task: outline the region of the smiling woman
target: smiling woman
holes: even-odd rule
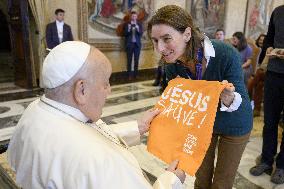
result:
[[[191,59],[195,59],[194,58],[197,53],[196,50],[200,45],[200,41],[202,37],[199,32],[194,29],[197,27],[193,27],[193,21],[190,15],[185,15],[181,12],[174,13],[175,9],[167,9],[169,14],[157,15],[159,14],[154,15],[148,24],[148,29],[147,29],[149,37],[151,38],[155,46],[156,50],[163,55],[175,54],[175,58],[180,57],[185,51]],[[168,58],[168,62],[166,59],[167,64],[171,62],[171,58]],[[179,20],[179,22],[176,21]]]
[[[172,63],[184,53],[184,50],[186,46],[186,42],[183,38],[187,38],[188,41],[192,32],[188,29],[187,34],[187,36],[177,31],[173,28],[169,26],[161,24],[157,25],[153,25],[152,30],[151,38],[153,42],[155,49],[162,55],[164,60],[168,63]]]
[[[188,79],[201,80],[230,82],[231,84],[226,86],[220,95],[221,105],[218,109],[214,125],[211,143],[201,166],[197,172],[195,184],[196,188],[227,188],[232,188],[235,175],[242,155],[249,137],[252,126],[252,113],[248,97],[243,80],[242,70],[240,64],[240,59],[236,50],[232,47],[219,41],[210,41],[207,36],[203,35],[195,29],[191,16],[183,8],[173,5],[169,5],[159,9],[149,22],[147,30],[156,50],[162,55],[162,59],[166,62],[165,69],[166,77],[168,81],[179,76]],[[223,152],[218,154],[217,166],[214,171],[215,148],[219,139],[218,150]],[[214,174],[214,180],[212,180]]]

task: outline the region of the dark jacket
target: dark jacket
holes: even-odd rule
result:
[[[263,46],[262,51],[259,58],[259,63],[260,61],[261,63],[265,56],[267,48],[269,47],[278,48],[284,48],[284,5],[283,5],[274,9],[271,16],[268,28],[267,36],[265,37]],[[268,71],[284,74],[284,61],[283,59],[275,58],[270,58],[269,61],[267,68]]]
[[[128,24],[129,24],[131,23],[127,23],[126,25],[125,23],[124,29],[125,43],[126,49],[129,47],[132,42],[132,29],[128,30]],[[136,31],[135,33],[136,43],[139,49],[140,47],[141,49],[141,39],[143,32],[142,24],[138,22],[139,31]]]
[[[238,109],[232,112],[220,111],[220,104],[217,110],[214,126],[214,133],[221,134],[229,136],[241,136],[247,134],[251,131],[253,124],[252,110],[246,88],[244,83],[243,72],[241,66],[241,61],[239,53],[231,46],[221,42],[217,40],[212,40],[212,44],[215,50],[215,57],[211,57],[205,72],[202,79],[210,81],[220,81],[226,80],[234,85],[235,91],[239,93],[242,98],[242,102]],[[166,76],[170,78],[167,79],[173,79],[178,75],[182,77],[187,78],[188,72],[189,70],[181,64],[166,64]]]
[[[57,31],[56,20],[55,22],[49,23],[46,28],[46,39],[47,47],[51,49],[58,45],[59,43],[58,33]],[[67,41],[73,41],[73,37],[72,33],[71,28],[70,26],[64,23],[63,28],[63,38],[62,42]]]

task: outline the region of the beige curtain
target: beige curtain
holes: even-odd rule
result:
[[[37,86],[36,79],[36,70],[35,61],[34,57],[33,50],[34,49],[30,48],[30,57],[31,63],[32,79],[32,86],[35,87]],[[29,46],[32,47],[32,42],[31,37],[29,37]]]
[[[47,22],[47,10],[46,12],[47,5],[47,1],[49,0],[28,0],[29,2],[30,7],[35,19],[36,24],[39,32],[39,47],[38,51],[39,55],[39,73],[40,87],[42,87],[42,82],[41,73],[43,61],[45,57],[45,49],[46,45],[45,44],[45,29]]]

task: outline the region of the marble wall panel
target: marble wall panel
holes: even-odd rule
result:
[[[226,3],[225,23],[225,29],[224,27],[226,34],[226,38],[231,38],[233,33],[237,31],[239,31],[244,32],[245,20],[246,14],[247,0],[237,0],[239,1],[231,0],[227,0]]]

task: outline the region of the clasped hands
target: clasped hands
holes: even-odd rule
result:
[[[271,47],[269,47],[268,49],[267,47],[266,54],[267,56],[271,58],[275,58],[276,57],[282,59],[284,59],[284,49],[279,49]]]

